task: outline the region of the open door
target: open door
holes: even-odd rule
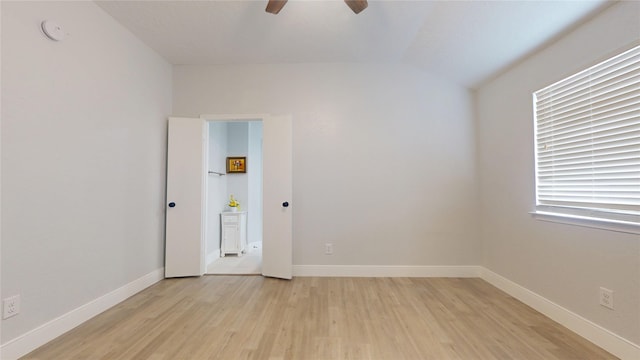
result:
[[[166,278],[175,277],[200,276],[205,273],[205,247],[204,230],[205,222],[206,174],[207,134],[205,120],[196,118],[169,118],[168,125],[167,178],[166,219],[165,272]]]
[[[201,276],[206,272],[205,253],[205,232],[206,216],[219,216],[219,214],[206,214],[206,193],[208,133],[205,120],[221,121],[230,120],[240,121],[262,119],[263,123],[263,276],[287,279],[292,279],[292,121],[290,116],[226,115],[205,115],[201,119],[185,118],[169,118],[167,161],[167,195],[165,277]]]
[[[262,272],[264,276],[286,279],[292,279],[292,206],[295,206],[292,202],[292,123],[291,116],[271,116],[263,120],[263,247]]]

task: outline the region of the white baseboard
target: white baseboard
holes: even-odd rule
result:
[[[614,355],[622,359],[640,359],[640,346],[629,341],[612,332],[549,300],[518,284],[495,273],[485,268],[481,268],[481,272],[480,277],[486,281],[555,321]]]
[[[293,265],[293,276],[306,277],[480,277],[481,267],[477,266],[386,266],[364,265]]]
[[[117,289],[88,303],[83,305],[24,334],[4,344],[0,347],[0,359],[5,360],[13,360],[25,355],[88,320],[161,280],[164,278],[164,268],[160,268]]]

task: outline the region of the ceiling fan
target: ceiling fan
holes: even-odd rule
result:
[[[269,0],[265,11],[272,14],[278,14],[287,2],[287,0]],[[366,9],[368,5],[367,0],[344,0],[345,3],[351,8],[353,12],[357,14]]]

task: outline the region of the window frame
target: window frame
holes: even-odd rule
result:
[[[597,208],[587,208],[586,205],[594,205],[595,201],[585,202],[583,206],[571,206],[567,200],[551,201],[541,201],[540,191],[541,187],[540,175],[539,140],[539,127],[541,123],[538,118],[542,111],[538,112],[538,94],[544,94],[550,91],[560,89],[562,85],[575,79],[588,79],[588,100],[599,98],[592,94],[591,87],[592,83],[589,75],[597,69],[610,69],[616,60],[630,53],[634,59],[640,52],[640,45],[636,44],[633,47],[599,62],[594,65],[533,92],[532,99],[534,138],[534,166],[535,210],[529,213],[539,220],[554,222],[635,234],[640,234],[640,209],[636,210],[637,204],[630,205],[631,210],[623,211],[616,209],[615,202],[608,202],[609,209]],[[634,132],[636,125],[640,125],[640,118],[631,117],[631,127]],[[640,69],[640,59],[632,61],[633,72]],[[595,182],[598,178],[592,172],[588,181]],[[570,135],[575,135],[579,130],[571,130]],[[631,146],[634,152],[636,143],[634,139]],[[597,155],[591,154],[589,158],[591,162]],[[565,160],[552,156],[553,161]],[[580,92],[572,90],[570,97]],[[589,129],[589,134],[594,134],[597,130]],[[550,185],[557,185],[554,178]],[[631,192],[635,195],[636,190],[632,188]],[[612,99],[608,106],[616,102]],[[635,112],[635,101],[632,107]],[[542,182],[546,187],[550,184]],[[567,191],[575,190],[569,187]],[[635,94],[632,100],[636,100]],[[565,201],[565,205],[560,203]],[[631,164],[632,167],[637,164]]]

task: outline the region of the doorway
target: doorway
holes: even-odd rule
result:
[[[221,275],[229,274],[252,275],[262,275],[262,164],[263,124],[261,120],[238,121],[213,120],[207,121],[208,133],[208,142],[207,157],[208,169],[206,189],[206,228],[205,232],[206,250],[206,274]],[[244,160],[242,171],[229,171],[228,158],[239,158]],[[232,196],[238,206],[230,207],[229,203]]]
[[[207,211],[206,200],[208,173],[208,130],[207,121],[261,121],[263,131],[262,160],[262,275],[282,279],[292,279],[292,185],[292,117],[288,115],[203,115],[199,118],[169,117],[168,121],[166,221],[165,230],[165,278],[200,276],[206,273],[206,252]]]

